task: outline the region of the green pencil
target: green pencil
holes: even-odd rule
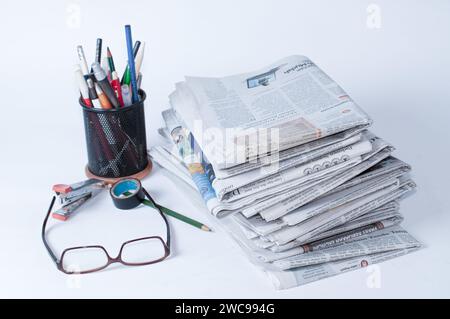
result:
[[[186,216],[176,212],[170,209],[165,207],[158,204],[156,204],[161,211],[165,214],[180,220],[193,226],[203,230],[206,231],[211,231],[211,229],[207,226],[197,221]],[[144,199],[143,204],[151,207],[154,208],[154,207],[150,200]]]
[[[165,214],[175,218],[193,226],[202,230],[207,231],[212,231],[209,227],[195,220],[188,217],[163,206],[156,204],[159,209]],[[152,207],[150,208],[155,208],[151,201],[144,199],[142,203],[147,206]],[[132,194],[128,192],[122,193],[127,196]]]

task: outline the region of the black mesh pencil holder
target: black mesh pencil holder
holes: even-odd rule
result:
[[[89,108],[84,105],[82,100],[80,99],[83,111],[86,141],[88,157],[87,174],[102,178],[118,178],[135,175],[149,167],[149,160],[147,155],[146,132],[145,125],[144,102],[146,98],[146,94],[143,90],[139,90],[140,101],[130,106],[117,109],[107,109]]]

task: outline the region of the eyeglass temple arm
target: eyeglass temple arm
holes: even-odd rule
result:
[[[47,250],[50,256],[55,263],[56,264],[58,264],[58,260],[57,258],[51,249],[48,243],[47,242],[45,234],[46,234],[46,228],[49,216],[50,216],[56,197],[54,195],[51,202],[51,203],[46,216],[43,222],[42,229],[41,237],[45,247]]]
[[[153,199],[150,195],[146,190],[145,188],[142,188],[144,193],[152,203],[153,205],[158,211],[162,217],[166,225],[167,232],[166,237],[166,244],[169,249],[170,249],[170,244],[171,240],[170,233],[170,227],[167,219],[165,215],[161,210]]]

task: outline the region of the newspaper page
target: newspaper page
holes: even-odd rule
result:
[[[284,270],[318,264],[364,255],[399,249],[404,249],[416,247],[420,247],[420,243],[398,225],[372,233],[366,234],[348,242],[344,242],[345,237],[337,239],[342,243],[337,244],[333,247],[301,254],[276,261],[273,264],[281,270]]]
[[[397,224],[403,221],[403,216],[399,213],[398,208],[394,209],[390,209],[376,210],[362,216],[364,218],[358,218],[313,237],[308,241],[311,242],[317,241],[343,233],[349,231],[375,223],[385,220],[391,221],[393,224]],[[280,245],[274,244],[269,246],[267,244],[266,247],[267,248],[274,252],[280,252],[304,245],[306,243],[296,240],[291,241],[286,244]],[[256,245],[258,238],[253,238]],[[267,239],[264,240],[268,241]]]
[[[170,112],[164,112],[163,115],[166,125],[174,143],[184,164],[187,168],[191,177],[196,176],[193,179],[194,183],[198,183],[197,187],[202,195],[206,196],[205,203],[212,214],[219,217],[242,209],[263,199],[270,199],[281,195],[284,191],[288,191],[292,188],[299,188],[300,181],[297,179],[275,187],[265,187],[262,191],[250,194],[247,196],[237,196],[232,202],[220,201],[211,185],[215,178],[214,169],[205,156],[197,144],[192,134],[185,129],[174,114]],[[345,168],[345,166],[351,164],[353,160],[349,160],[348,163],[344,162],[337,165],[339,167]],[[319,179],[312,184],[320,182]],[[208,185],[203,185],[208,181]],[[309,185],[304,185],[305,188]]]
[[[392,156],[390,156],[376,165],[369,169],[363,173],[355,177],[343,184],[339,186],[327,193],[326,195],[341,191],[346,188],[352,187],[365,181],[371,179],[380,175],[388,174],[388,173],[399,176],[404,175],[401,173],[406,173],[411,171],[410,165]]]
[[[396,189],[390,188],[376,192],[375,194],[363,200],[359,200],[354,203],[350,203],[324,213],[308,220],[295,226],[289,226],[266,236],[271,240],[280,244],[284,244],[295,239],[300,242],[307,242],[321,233],[338,226],[365,214],[370,211],[391,201],[400,198],[413,189],[415,185],[412,181],[408,181]]]
[[[243,229],[241,234],[235,232],[235,236],[241,243],[246,252],[252,260],[254,259],[263,262],[273,262],[279,260],[283,260],[287,258],[320,250],[332,248],[344,244],[350,243],[361,237],[386,228],[399,224],[402,220],[402,218],[398,218],[398,215],[390,218],[378,220],[375,222],[344,232],[319,240],[293,247],[292,248],[280,251],[275,251],[266,246],[263,241],[258,241],[246,238],[245,232]],[[345,259],[346,254],[342,254]],[[311,260],[315,260],[313,257]]]
[[[315,265],[297,268],[285,271],[274,271],[272,270],[266,271],[270,278],[276,289],[281,290],[295,287],[350,271],[370,266],[368,265],[376,264],[417,251],[421,247],[413,247],[415,248],[402,249],[361,256]]]
[[[343,232],[381,220],[393,217],[402,217],[399,212],[399,205],[395,200],[390,202],[354,219],[343,225],[340,225],[328,231],[324,232],[313,238],[310,240],[318,240],[338,233]],[[286,250],[304,244],[294,240],[286,244],[278,245],[276,243],[269,240],[266,235],[259,234],[248,226],[248,224],[241,214],[233,214],[232,217],[242,228],[248,239],[253,239],[256,245],[260,247],[260,243],[264,243],[264,248],[270,248],[271,250],[278,251]]]
[[[277,128],[278,136],[274,147],[268,147],[274,151],[287,149],[318,138],[334,134],[361,125],[370,125],[371,121],[367,114],[354,102],[342,88],[312,62],[309,58],[302,56],[290,56],[260,70],[254,72],[218,78],[187,77],[185,82],[177,83],[175,92],[170,95],[170,104],[180,115],[206,155],[214,165],[220,168],[231,167],[246,162],[251,158],[267,152],[267,147],[253,149],[261,143],[245,143],[249,140],[254,140],[255,129],[266,128]],[[220,131],[225,139],[221,146],[208,144],[211,130]],[[236,149],[246,152],[236,158]],[[201,128],[196,127],[199,123],[203,124]],[[231,133],[225,129],[234,129]],[[227,158],[231,153],[233,158]]]
[[[376,200],[390,194],[399,188],[399,183],[395,183],[382,189],[373,192],[362,198],[358,199],[314,217],[310,218],[303,222],[292,226],[286,225],[273,232],[263,235],[267,240],[273,241],[279,244],[283,244],[303,235],[320,226],[328,220],[327,218],[337,218],[350,212],[355,211]],[[376,209],[377,207],[372,208]]]
[[[366,139],[328,153],[317,159],[290,167],[268,176],[261,179],[257,178],[260,176],[253,176],[246,182],[244,175],[236,184],[229,180],[221,180],[213,183],[213,186],[221,200],[227,193],[238,189],[240,194],[245,194],[248,189],[256,189],[258,185],[271,185],[275,186],[289,181],[303,177],[308,176],[312,179],[319,173],[325,174],[334,170],[338,167],[339,164],[353,160],[357,163],[361,161],[361,156],[372,151],[372,145],[368,139]]]
[[[288,169],[322,158],[333,152],[351,145],[355,145],[362,140],[362,134],[360,133],[343,140],[306,153],[299,153],[295,156],[279,162],[274,162],[270,165],[264,166],[258,169],[254,169],[225,179],[216,178],[213,185],[217,193],[225,194],[240,187]]]
[[[278,219],[268,222],[263,219],[259,214],[249,218],[246,218],[240,214],[236,215],[240,222],[260,235],[266,235],[287,226],[292,226],[297,224],[312,217],[337,207],[355,200],[392,185],[398,185],[399,181],[399,177],[406,173],[402,172],[396,172],[395,171],[374,178],[336,193],[327,196],[321,197],[314,201]]]
[[[217,167],[214,167],[217,179],[225,179],[240,175],[253,170],[259,170],[261,175],[267,172],[273,172],[279,169],[281,169],[308,161],[325,154],[330,150],[334,150],[356,142],[361,138],[360,133],[366,129],[366,126],[358,126],[353,128],[297,146],[278,152],[269,153],[264,157],[259,157],[255,160],[226,169],[221,169]]]
[[[354,186],[318,199],[304,206],[297,210],[285,215],[281,218],[287,225],[292,226],[300,223],[310,218],[340,206],[365,197],[380,190],[388,188],[391,186],[399,186],[400,178],[404,173],[402,172],[397,174],[387,174]]]
[[[349,169],[319,183],[305,191],[286,193],[285,198],[281,201],[269,200],[245,209],[241,212],[247,217],[251,217],[259,213],[267,221],[274,220],[308,203],[350,180],[378,163],[389,156],[393,149],[390,145],[379,138],[374,137],[369,140],[372,142],[372,151],[362,157],[362,162]]]
[[[192,179],[203,198],[209,211],[215,216],[220,217],[238,211],[247,206],[256,203],[262,198],[270,198],[278,196],[284,191],[288,191],[287,187],[298,187],[299,180],[294,180],[279,187],[268,188],[261,192],[237,199],[231,203],[220,201],[217,197],[211,183],[215,179],[214,170],[212,166],[202,152],[195,140],[192,134],[182,127],[175,116],[169,112],[163,113],[163,115],[173,141],[179,153],[179,156],[182,160]],[[156,160],[160,159],[162,165],[171,166],[166,159],[162,160],[160,156],[166,158],[167,154],[151,150]],[[171,164],[176,165],[176,161],[171,161]]]

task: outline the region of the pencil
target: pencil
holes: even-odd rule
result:
[[[207,231],[212,231],[212,229],[198,221],[176,212],[170,209],[160,205],[156,204],[159,209],[165,214],[191,225],[202,230]],[[151,201],[144,199],[142,202],[143,204],[152,208],[155,208]],[[127,196],[127,195],[131,195],[130,191],[122,193]]]
[[[184,222],[202,230],[207,231],[212,231],[209,227],[193,219],[181,214],[174,211],[163,206],[156,204],[161,211],[167,215],[168,215]],[[143,203],[145,205],[154,208],[152,202],[144,198]]]

